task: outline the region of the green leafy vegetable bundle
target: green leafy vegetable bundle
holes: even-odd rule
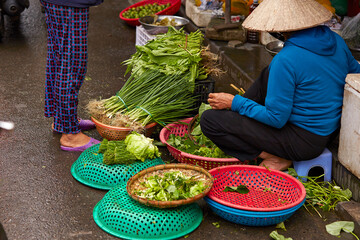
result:
[[[171,201],[185,199],[193,197],[205,191],[206,187],[202,180],[197,179],[194,175],[190,177],[179,171],[174,171],[170,172],[164,172],[163,176],[155,175],[147,177],[145,181],[140,184],[145,188],[141,190],[135,190],[134,193],[139,196],[150,200],[167,201]]]
[[[194,83],[196,79],[205,79],[207,75],[204,68],[200,63],[202,59],[201,55],[203,39],[204,39],[203,35],[198,29],[198,31],[187,34],[182,30],[178,30],[173,27],[169,27],[168,33],[162,35],[158,35],[157,38],[150,41],[143,46],[136,46],[137,52],[131,56],[131,58],[123,62],[128,66],[126,73],[131,72],[139,75],[149,70],[157,70],[167,75],[192,73],[188,79],[189,82]]]
[[[156,146],[152,144],[153,140],[148,138],[143,135],[136,132],[132,132],[124,140],[118,141],[109,141],[105,139],[101,142],[98,153],[104,153],[103,159],[103,163],[107,165],[118,164],[130,164],[138,160],[145,161],[145,159],[152,159],[160,156],[159,150]]]

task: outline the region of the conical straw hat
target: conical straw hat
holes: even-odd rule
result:
[[[320,4],[314,0],[263,0],[259,5],[245,20],[242,25],[245,28],[249,30],[273,32],[286,32],[304,29],[319,25],[331,19],[332,13]]]

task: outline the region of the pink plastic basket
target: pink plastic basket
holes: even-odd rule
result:
[[[193,165],[200,166],[208,170],[221,166],[227,165],[242,164],[246,164],[242,162],[235,158],[213,158],[198,156],[183,152],[175,148],[167,143],[170,134],[174,134],[177,136],[184,136],[188,131],[188,125],[180,123],[190,123],[193,118],[188,118],[175,123],[169,124],[160,131],[160,139],[162,143],[166,144],[167,147],[171,155],[178,161],[182,163],[192,164]]]
[[[234,165],[230,166],[225,166],[213,169],[209,171],[214,178],[214,183],[212,188],[208,194],[208,197],[216,202],[229,207],[249,211],[278,211],[288,209],[303,203],[306,196],[306,191],[303,185],[300,181],[286,173],[275,170],[269,170],[264,167],[245,165]],[[244,195],[236,192],[224,192],[226,186],[236,187],[240,185],[245,185],[250,191]]]
[[[152,4],[156,2],[160,5],[163,5],[168,3],[172,4],[169,7],[155,14],[158,15],[173,15],[178,12],[181,6],[181,0],[143,0],[130,6],[121,11],[119,15],[120,19],[124,20],[125,22],[131,26],[138,26],[140,25],[139,18],[134,19],[130,19],[123,17],[123,13],[124,13],[131,8],[141,6],[147,4]]]

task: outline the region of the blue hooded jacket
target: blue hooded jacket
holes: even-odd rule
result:
[[[66,6],[80,8],[85,8],[101,4],[104,1],[102,0],[42,0],[45,2],[53,4],[62,6]]]
[[[288,122],[321,136],[326,136],[330,134],[340,126],[340,122],[343,99],[343,95],[346,75],[350,73],[360,73],[360,64],[355,60],[343,39],[324,25],[315,27],[295,32],[284,44],[284,48],[274,57],[269,67],[269,75],[267,93],[264,106],[242,96],[236,95],[232,103],[231,109],[241,114],[273,127],[277,128],[281,128]]]

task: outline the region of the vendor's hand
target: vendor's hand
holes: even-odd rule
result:
[[[226,93],[210,93],[209,95],[208,102],[212,108],[213,109],[221,110],[222,109],[230,109],[231,107],[234,96],[234,95]]]

